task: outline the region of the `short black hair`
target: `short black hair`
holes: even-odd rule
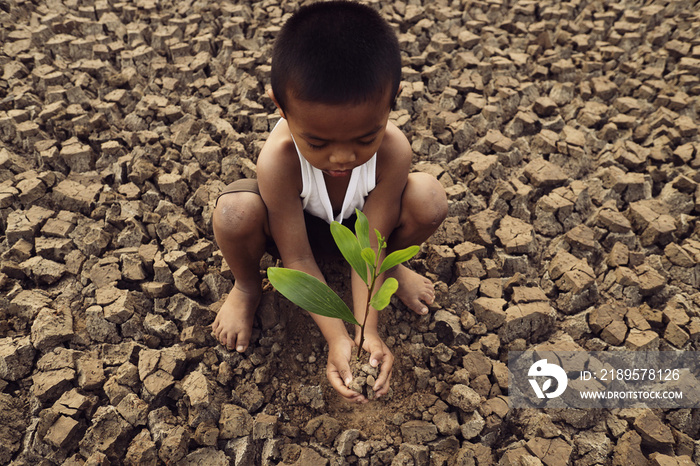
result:
[[[291,94],[300,100],[332,104],[361,103],[383,95],[389,88],[392,99],[398,91],[401,78],[401,58],[398,40],[391,27],[373,7],[350,1],[330,1],[310,4],[300,8],[283,26],[274,44],[271,71],[271,87],[278,103],[284,111],[287,97]]]

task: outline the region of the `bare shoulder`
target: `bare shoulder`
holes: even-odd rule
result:
[[[383,141],[379,151],[382,152],[387,152],[388,155],[396,157],[412,157],[412,152],[410,144],[406,136],[396,125],[391,122],[388,122]]]
[[[261,192],[265,190],[264,185],[290,189],[298,185],[294,181],[300,181],[300,167],[294,144],[289,133],[286,121],[282,120],[270,134],[259,154],[257,164],[257,170],[258,182],[261,187]]]
[[[410,144],[404,133],[395,125],[390,122],[387,125],[383,141],[377,153],[377,164],[378,176],[381,176],[385,172],[389,172],[394,176],[402,173],[407,176],[412,160],[412,149]]]

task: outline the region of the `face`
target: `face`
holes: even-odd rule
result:
[[[291,132],[302,156],[313,166],[329,176],[337,178],[349,177],[352,169],[365,163],[377,152],[384,136],[390,112],[389,98],[386,94],[383,98],[357,104],[328,104],[299,100],[290,95],[287,99],[287,112],[279,111],[286,120]]]

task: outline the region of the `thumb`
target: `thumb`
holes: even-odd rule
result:
[[[349,365],[345,364],[345,367],[342,367],[338,369],[338,373],[341,379],[347,388],[352,382],[353,378]]]
[[[351,374],[349,369],[347,370],[340,370],[339,369],[338,374],[345,385],[346,387],[350,385],[352,382],[352,374]]]
[[[382,349],[381,345],[376,345],[371,348],[370,357],[370,365],[373,367],[377,367],[384,357],[384,353]]]

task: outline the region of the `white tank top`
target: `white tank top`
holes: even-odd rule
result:
[[[328,194],[324,177],[322,171],[312,166],[301,154],[292,136],[300,162],[302,181],[302,189],[301,196],[303,209],[307,212],[326,221],[330,224],[334,220],[341,222],[354,214],[355,208],[362,210],[366,196],[376,187],[376,154],[367,162],[353,169],[350,178],[340,213],[334,217],[332,205]]]

